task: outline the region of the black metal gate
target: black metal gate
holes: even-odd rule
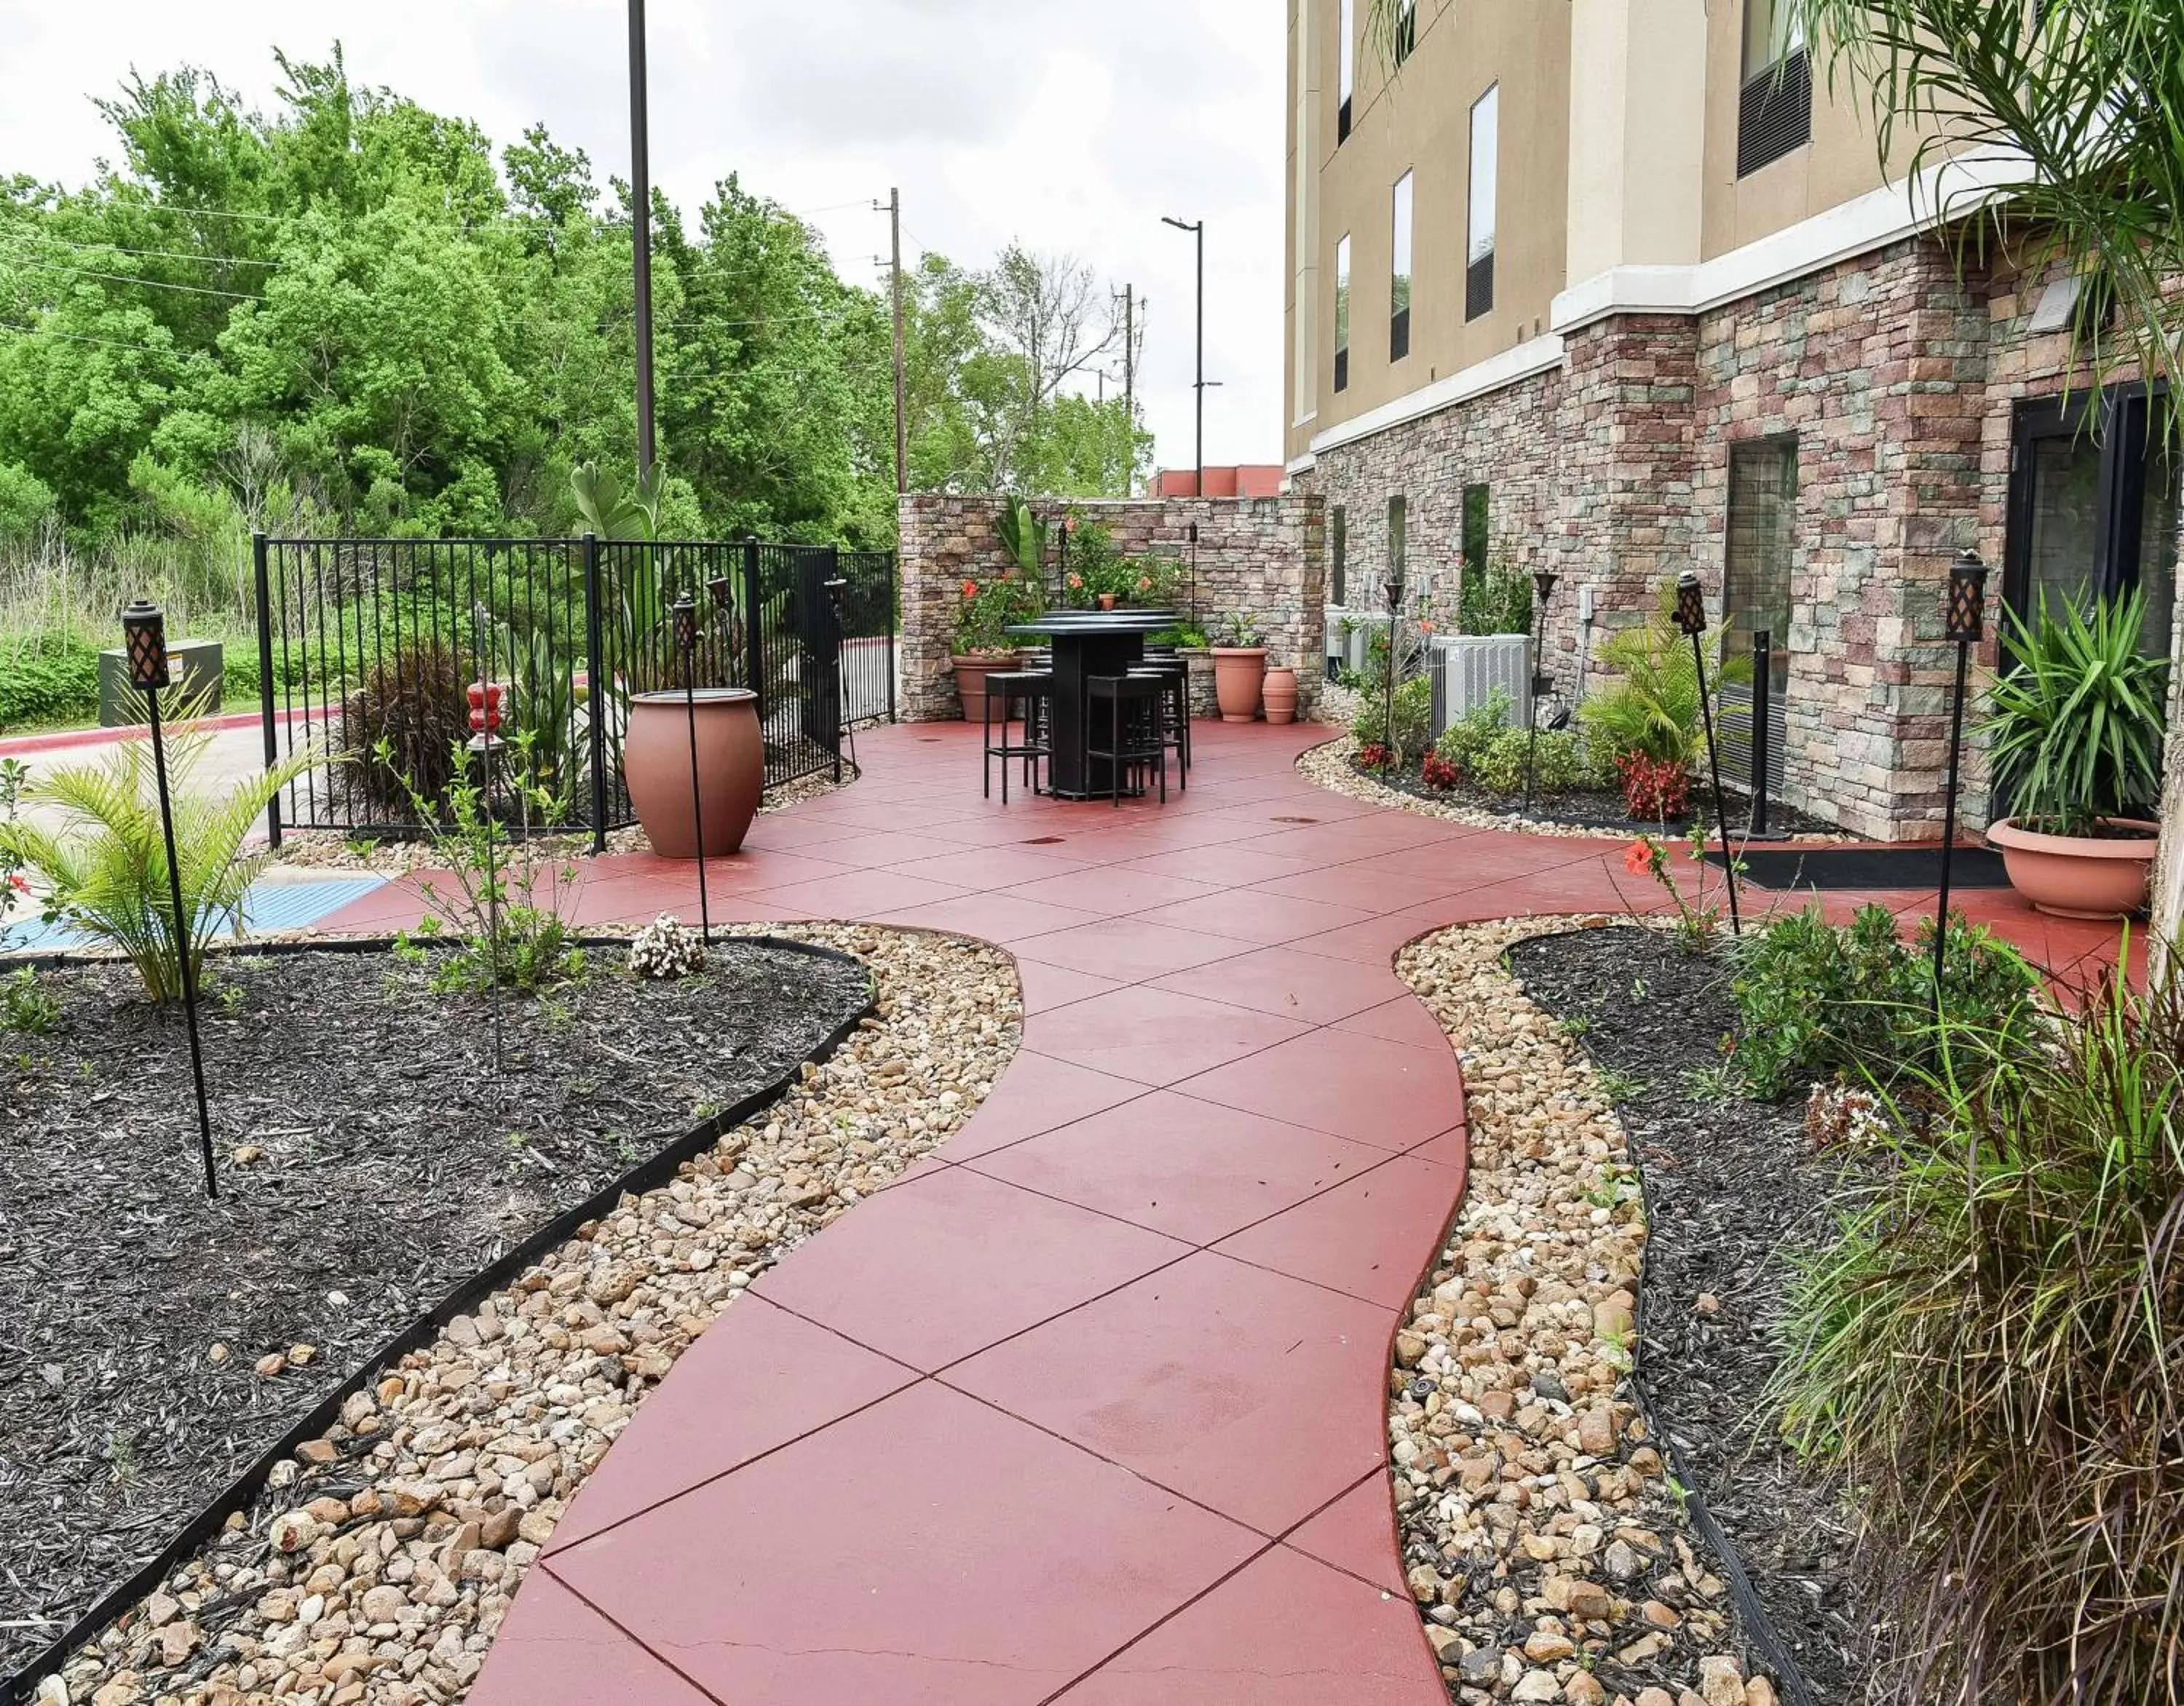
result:
[[[262,716],[268,764],[309,745],[345,756],[343,764],[315,768],[284,791],[271,815],[276,845],[285,825],[385,836],[415,832],[453,778],[474,694],[496,693],[506,733],[523,742],[560,823],[604,837],[634,821],[619,760],[631,692],[682,686],[686,674],[671,617],[677,600],[688,596],[698,611],[698,644],[688,675],[695,685],[750,686],[759,694],[768,791],[813,775],[841,775],[844,731],[894,716],[894,554],[745,542],[272,540],[255,542]]]

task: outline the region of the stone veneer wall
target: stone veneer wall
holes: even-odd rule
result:
[[[1787,764],[1780,796],[1852,831],[1882,839],[1930,838],[1940,834],[1953,651],[1942,642],[1943,586],[1951,558],[1972,546],[1994,567],[1989,608],[2000,604],[2013,411],[2018,401],[2086,381],[2065,372],[2066,342],[2025,332],[2043,280],[2025,283],[1972,263],[1963,279],[1942,241],[1911,238],[1695,316],[1619,315],[1572,332],[1561,369],[1326,453],[1296,484],[1348,506],[1349,582],[1376,595],[1385,570],[1387,495],[1404,492],[1411,515],[1411,564],[1454,593],[1462,485],[1488,483],[1494,556],[1562,574],[1547,625],[1547,668],[1566,692],[1598,685],[1593,658],[1604,635],[1650,611],[1661,581],[1694,567],[1719,610],[1731,442],[1795,431],[1799,440],[1798,535],[1793,559]],[[1986,805],[1983,760],[1970,739],[1964,820],[1982,823]],[[1591,629],[1578,625],[1578,587],[1590,584],[1596,603]]]
[[[1195,616],[1208,626],[1223,612],[1245,611],[1266,631],[1271,664],[1298,670],[1301,716],[1316,708],[1324,670],[1325,505],[1318,496],[1298,493],[1275,498],[1098,501],[1034,498],[1032,508],[1043,520],[1055,521],[1071,513],[1106,526],[1123,555],[1167,557],[1184,565]],[[950,664],[955,616],[963,580],[981,580],[1008,568],[994,530],[1005,500],[997,497],[912,493],[900,499],[900,710],[905,720],[947,720],[959,715]],[[1194,522],[1200,531],[1195,556],[1189,532]]]
[[[1452,619],[1461,585],[1463,486],[1489,483],[1490,558],[1533,569],[1548,556],[1555,514],[1556,434],[1561,420],[1563,375],[1555,370],[1529,379],[1404,428],[1362,439],[1322,453],[1312,473],[1298,484],[1325,497],[1330,520],[1336,505],[1346,510],[1346,608],[1377,613],[1384,610],[1389,547],[1388,499],[1395,492],[1406,496],[1407,588],[1425,591],[1436,617]]]

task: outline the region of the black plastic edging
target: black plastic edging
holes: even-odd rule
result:
[[[107,1594],[26,1666],[0,1683],[0,1706],[18,1706],[31,1698],[42,1678],[64,1668],[72,1655],[154,1591],[162,1581],[222,1530],[230,1514],[248,1509],[269,1481],[274,1466],[334,1425],[347,1399],[370,1386],[390,1364],[428,1343],[448,1321],[512,1281],[549,1251],[569,1241],[579,1227],[610,1212],[623,1195],[649,1192],[673,1179],[685,1164],[777,1101],[800,1078],[805,1064],[827,1061],[877,1010],[870,995],[863,1007],[833,1031],[815,1052],[791,1065],[777,1080],[694,1127],[588,1199],[544,1224],[398,1332],[181,1529],[165,1548]],[[336,942],[295,942],[247,945],[248,951],[262,953],[386,951],[390,940],[345,938]],[[771,936],[738,936],[720,939],[859,965],[863,962],[834,949]],[[627,937],[585,937],[580,946],[626,946]],[[65,953],[34,964],[72,964]]]

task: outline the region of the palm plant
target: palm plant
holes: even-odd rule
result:
[[[160,812],[154,790],[153,756],[146,742],[121,741],[98,763],[57,769],[22,790],[24,806],[53,808],[63,819],[54,830],[23,819],[0,824],[0,863],[20,865],[44,895],[47,918],[120,953],[134,967],[155,1005],[181,998],[184,951],[196,972],[207,940],[226,923],[241,929],[241,898],[270,854],[242,855],[242,843],[277,792],[326,759],[308,747],[218,797],[191,786],[211,741],[208,731],[190,729],[170,739],[167,745],[183,910],[179,921],[174,914]]]
[[[2092,602],[2088,611],[2067,600],[2051,610],[2044,592],[2033,621],[2006,613],[2011,667],[1994,686],[1989,722],[1993,773],[2023,826],[2061,836],[2096,835],[2103,823],[2149,808],[2159,793],[2168,664],[2141,653],[2144,604],[2141,593]]]
[[[1691,640],[1675,624],[1674,583],[1663,582],[1658,608],[1645,624],[1616,631],[1598,647],[1598,663],[1614,678],[1608,686],[1586,697],[1579,714],[1591,740],[1616,755],[1639,753],[1655,763],[1687,768],[1699,754],[1702,721],[1701,682]],[[1752,660],[1747,656],[1725,659],[1707,678],[1710,693],[1724,682],[1749,681]],[[1732,720],[1748,721],[1748,713],[1715,701],[1716,730],[1725,735]],[[1718,627],[1700,639],[1704,653],[1719,658],[1725,629]]]

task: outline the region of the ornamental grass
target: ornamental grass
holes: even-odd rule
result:
[[[1863,1555],[1880,1604],[1889,1605],[1887,1698],[1928,1706],[2133,1706],[2184,1699],[2184,995],[2173,972],[2142,993],[2113,978],[2041,1043],[2006,1050],[1953,1026],[1938,1068],[1897,1087],[1866,1193],[1846,1215],[1839,1242],[1806,1264],[1793,1290],[1778,1396],[1792,1444],[1837,1472],[1866,1529]]]

